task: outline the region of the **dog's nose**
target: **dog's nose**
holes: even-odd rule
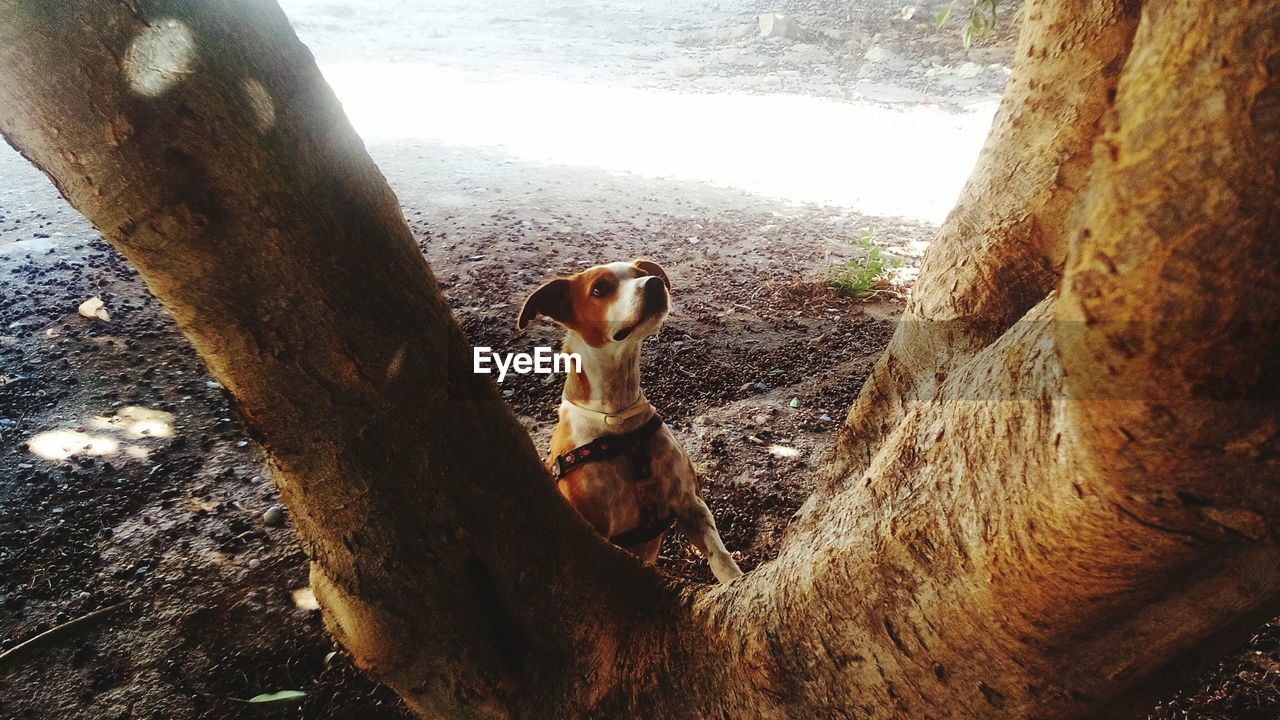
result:
[[[642,279],[645,295],[666,296],[665,285],[661,278],[656,276],[650,276]]]
[[[660,311],[665,309],[668,301],[668,295],[664,283],[660,277],[655,276],[651,276],[643,279],[644,306],[647,311]]]

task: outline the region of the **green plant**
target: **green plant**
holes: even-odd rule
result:
[[[870,293],[878,285],[891,281],[904,262],[903,259],[885,253],[875,242],[877,228],[869,227],[864,230],[859,241],[861,255],[832,266],[829,271],[828,286],[843,294],[858,296]]]
[[[987,39],[993,35],[997,24],[997,10],[1000,0],[969,0],[969,21],[962,33],[962,41],[967,51],[975,42],[980,42]],[[933,20],[935,30],[940,30],[947,24],[960,0],[952,0],[948,4],[936,13]]]

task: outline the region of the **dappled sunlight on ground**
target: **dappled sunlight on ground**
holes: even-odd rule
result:
[[[120,444],[117,440],[106,436],[71,430],[59,429],[38,433],[27,441],[27,447],[30,452],[43,459],[50,460],[65,460],[77,455],[109,455],[118,451]]]
[[[931,105],[890,106],[783,94],[691,93],[651,88],[614,87],[535,76],[497,75],[460,71],[425,63],[360,63],[327,65],[322,68],[357,130],[368,140],[429,140],[451,145],[500,148],[519,159],[545,163],[596,167],[610,171],[731,187],[782,200],[844,207],[863,213],[937,223],[949,212],[974,162],[994,112],[994,103],[985,103],[966,112],[953,112]],[[805,132],[794,132],[801,120]]]
[[[173,436],[173,415],[167,412],[139,406],[126,406],[117,411],[115,415],[109,417],[99,416],[92,419],[89,425],[95,429],[118,431],[128,438],[137,439],[150,437],[157,438],[167,438]]]
[[[156,444],[144,441],[169,439],[174,435],[174,416],[169,412],[138,406],[127,406],[119,409],[113,416],[93,416],[84,425],[73,428],[58,428],[37,433],[26,441],[27,451],[43,460],[66,461],[82,456],[117,456],[124,458],[145,460]]]

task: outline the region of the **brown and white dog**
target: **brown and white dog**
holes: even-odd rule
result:
[[[673,521],[709,561],[713,574],[722,583],[743,575],[720,538],[710,510],[700,496],[697,478],[690,460],[670,429],[665,426],[641,391],[639,354],[642,340],[658,331],[670,311],[669,281],[661,267],[649,261],[639,260],[594,266],[570,277],[553,279],[540,287],[525,301],[516,324],[522,330],[539,315],[549,318],[567,329],[563,351],[581,356],[580,371],[568,373],[548,459],[563,497],[602,535],[652,565],[656,560],[663,537]]]

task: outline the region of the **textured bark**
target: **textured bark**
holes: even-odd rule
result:
[[[1010,93],[963,200],[930,250],[906,321],[853,411],[825,485],[794,525],[778,558],[726,587],[672,586],[594,536],[558,498],[526,438],[489,384],[469,373],[467,348],[385,185],[279,10],[257,0],[212,3],[66,3],[56,12],[0,0],[0,129],[135,264],[238,404],[267,451],[305,547],[329,627],[364,666],[427,717],[825,717],[1080,718],[1126,716],[1280,606],[1277,389],[1273,373],[1279,287],[1280,12],[1274,3],[1184,1],[1137,9],[1104,1],[1031,2]],[[188,35],[198,51],[185,54],[172,49]]]
[[[1010,79],[977,165],[930,249],[897,332],[852,411],[840,438],[841,452],[827,474],[827,485],[860,473],[874,449],[900,421],[910,403],[932,397],[947,374],[984,348],[1057,286],[1066,256],[1069,215],[1090,175],[1093,142],[1109,107],[1138,22],[1139,3],[1134,0],[1028,0],[1023,9],[1025,19]]]
[[[370,671],[398,689],[412,705],[455,716],[509,713],[513,682],[554,697],[595,651],[595,638],[637,608],[672,603],[656,578],[602,544],[553,493],[531,442],[486,379],[471,373],[469,348],[400,214],[399,204],[350,127],[310,56],[274,4],[248,0],[225,3],[4,2],[0,14],[0,129],[140,272],[220,382],[232,392],[249,431],[261,440],[311,563],[312,582],[333,632]]]

